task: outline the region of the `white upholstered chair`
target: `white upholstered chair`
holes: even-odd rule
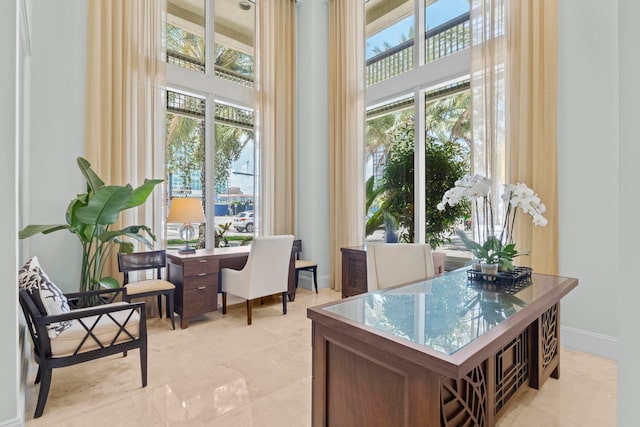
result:
[[[373,291],[430,278],[435,275],[432,251],[429,244],[390,244],[367,244],[367,273],[368,291]]]
[[[221,283],[223,310],[223,314],[226,314],[227,293],[238,296],[247,300],[247,323],[251,325],[252,300],[258,298],[275,294],[281,293],[283,300],[283,314],[286,314],[289,267],[292,253],[293,235],[272,236],[258,237],[253,239],[246,264],[242,270],[222,269],[221,274]]]

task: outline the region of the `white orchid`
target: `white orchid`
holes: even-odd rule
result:
[[[442,200],[437,206],[437,210],[445,210],[447,205],[453,206],[465,200],[475,205],[476,224],[480,224],[480,218],[484,219],[484,227],[477,227],[479,244],[494,236],[493,219],[493,212],[491,206],[491,198],[492,181],[483,176],[478,174],[472,177],[467,176],[455,182],[455,186],[444,193]],[[518,208],[531,217],[534,225],[539,226],[544,226],[549,222],[542,214],[547,210],[537,194],[524,183],[505,184],[501,199],[506,205],[504,220],[499,239],[504,244],[511,244],[513,239],[512,235],[516,214]]]

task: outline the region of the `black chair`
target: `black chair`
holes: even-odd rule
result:
[[[127,289],[126,296],[126,301],[130,301],[135,298],[140,298],[152,296],[156,296],[157,300],[159,315],[162,319],[162,305],[161,298],[163,294],[166,299],[166,315],[170,318],[172,327],[175,330],[174,309],[174,297],[175,287],[172,283],[161,278],[162,269],[166,266],[166,250],[156,250],[158,251],[139,252],[128,254],[122,253],[118,253],[118,263],[119,271],[123,273],[124,277],[123,286]],[[129,273],[132,271],[149,270],[150,269],[156,269],[156,278],[151,279],[129,282]]]
[[[126,355],[128,350],[139,349],[142,384],[144,388],[147,384],[147,333],[144,303],[113,302],[121,293],[123,299],[126,292],[124,288],[111,289],[81,293],[71,293],[65,294],[71,310],[62,314],[48,315],[40,310],[29,292],[23,289],[19,290],[19,300],[34,346],[34,357],[39,366],[35,381],[40,387],[34,418],[40,417],[43,413],[51,383],[53,368],[65,367],[119,353]],[[61,324],[65,324],[64,328],[58,328],[58,334],[51,331]]]
[[[295,284],[296,288],[298,287],[299,271],[308,271],[312,273],[313,277],[314,285],[316,293],[318,293],[317,278],[317,263],[308,260],[304,260],[300,259],[301,254],[302,250],[302,244],[300,239],[293,241],[293,251],[295,255]]]

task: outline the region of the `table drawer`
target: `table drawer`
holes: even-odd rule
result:
[[[187,290],[184,291],[184,300],[182,303],[183,310],[182,317],[189,317],[217,310],[217,285],[215,286],[207,286],[199,288]]]
[[[219,270],[219,262],[216,258],[215,260],[210,259],[203,259],[201,260],[186,262],[183,264],[184,268],[184,277],[194,276],[198,276],[203,274],[212,273],[217,273]]]

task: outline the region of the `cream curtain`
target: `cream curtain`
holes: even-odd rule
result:
[[[261,0],[256,3],[255,84],[255,113],[256,117],[255,132],[258,150],[257,186],[260,190],[256,202],[258,214],[256,227],[258,235],[294,234],[295,230],[295,71],[295,0]]]
[[[85,120],[85,156],[99,176],[108,184],[123,185],[128,183],[135,187],[142,184],[145,178],[164,178],[164,98],[166,79],[162,40],[166,2],[161,0],[93,0],[88,3],[86,107]],[[162,190],[157,186],[146,205],[124,211],[114,228],[119,229],[128,225],[144,224],[150,227],[159,238],[163,237],[163,220],[165,216]],[[105,275],[117,276],[117,261],[114,253],[112,264],[105,266]],[[157,246],[165,246],[161,240]]]
[[[556,114],[557,70],[557,23],[556,0],[473,0],[471,9],[472,31],[471,61],[473,113],[473,172],[488,175],[494,182],[494,195],[499,194],[505,182],[512,183],[522,182],[538,193],[547,208],[545,215],[549,222],[546,227],[535,227],[529,217],[519,212],[514,231],[514,239],[520,251],[530,251],[530,256],[517,258],[519,265],[531,265],[537,272],[555,274],[558,270]],[[494,201],[494,206],[501,206],[499,199]]]
[[[364,125],[365,121],[364,92],[365,87],[364,76],[364,2],[349,0],[329,0],[329,114],[330,238],[330,287],[337,291],[341,290],[341,247],[361,245],[364,240]]]
[[[507,177],[509,182],[523,182],[536,191],[548,210],[544,214],[548,221],[546,227],[534,227],[528,217],[521,213],[516,223],[515,238],[519,248],[530,248],[532,254],[528,257],[521,257],[519,261],[529,262],[536,272],[558,274],[558,214],[557,175],[557,9],[556,0],[540,0],[522,1],[516,0],[509,3],[508,17],[507,106],[507,136],[508,146]]]

